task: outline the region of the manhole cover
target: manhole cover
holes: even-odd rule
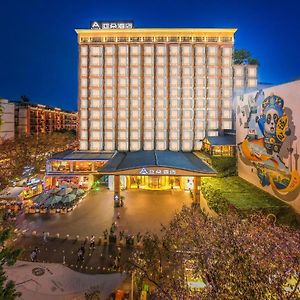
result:
[[[45,272],[46,271],[42,268],[38,267],[37,268],[33,268],[32,271],[32,273],[36,276],[42,276]]]

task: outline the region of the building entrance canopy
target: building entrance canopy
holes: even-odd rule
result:
[[[103,167],[98,170],[100,174],[124,175],[157,176],[214,176],[218,173],[194,154],[190,152],[183,152],[163,151],[153,150],[151,151],[121,152],[117,152]]]

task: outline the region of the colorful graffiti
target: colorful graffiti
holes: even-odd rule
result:
[[[245,139],[239,145],[239,150],[244,162],[253,165],[257,172],[258,177],[262,186],[271,186],[273,190],[283,195],[285,195],[297,189],[300,184],[300,177],[298,171],[289,169],[282,160],[281,155],[281,150],[286,140],[291,134],[291,130],[289,124],[289,119],[285,111],[284,101],[281,97],[274,95],[269,96],[263,99],[261,106],[258,107],[258,97],[264,97],[264,95],[258,93],[254,99],[251,99],[251,105],[250,109],[241,112],[248,111],[247,117],[243,127],[248,128],[248,133]],[[254,104],[257,104],[256,108]]]

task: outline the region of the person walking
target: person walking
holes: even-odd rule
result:
[[[43,239],[46,244],[47,241],[47,234],[48,236],[47,232],[43,232]]]
[[[92,235],[90,241],[90,249],[95,249],[95,237],[96,236]]]
[[[75,263],[79,263],[83,261],[83,253],[81,248],[79,248],[77,254],[77,262]]]
[[[30,258],[32,262],[36,262],[37,261],[37,257],[38,249],[36,246],[35,249],[31,251],[30,256]]]

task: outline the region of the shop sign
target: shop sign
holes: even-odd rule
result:
[[[92,30],[93,29],[130,29],[134,28],[134,24],[133,21],[105,21],[107,22],[101,21],[92,21],[90,26]]]
[[[146,168],[142,168],[139,173],[139,174],[144,175],[176,175],[176,170],[172,169],[154,169]]]

